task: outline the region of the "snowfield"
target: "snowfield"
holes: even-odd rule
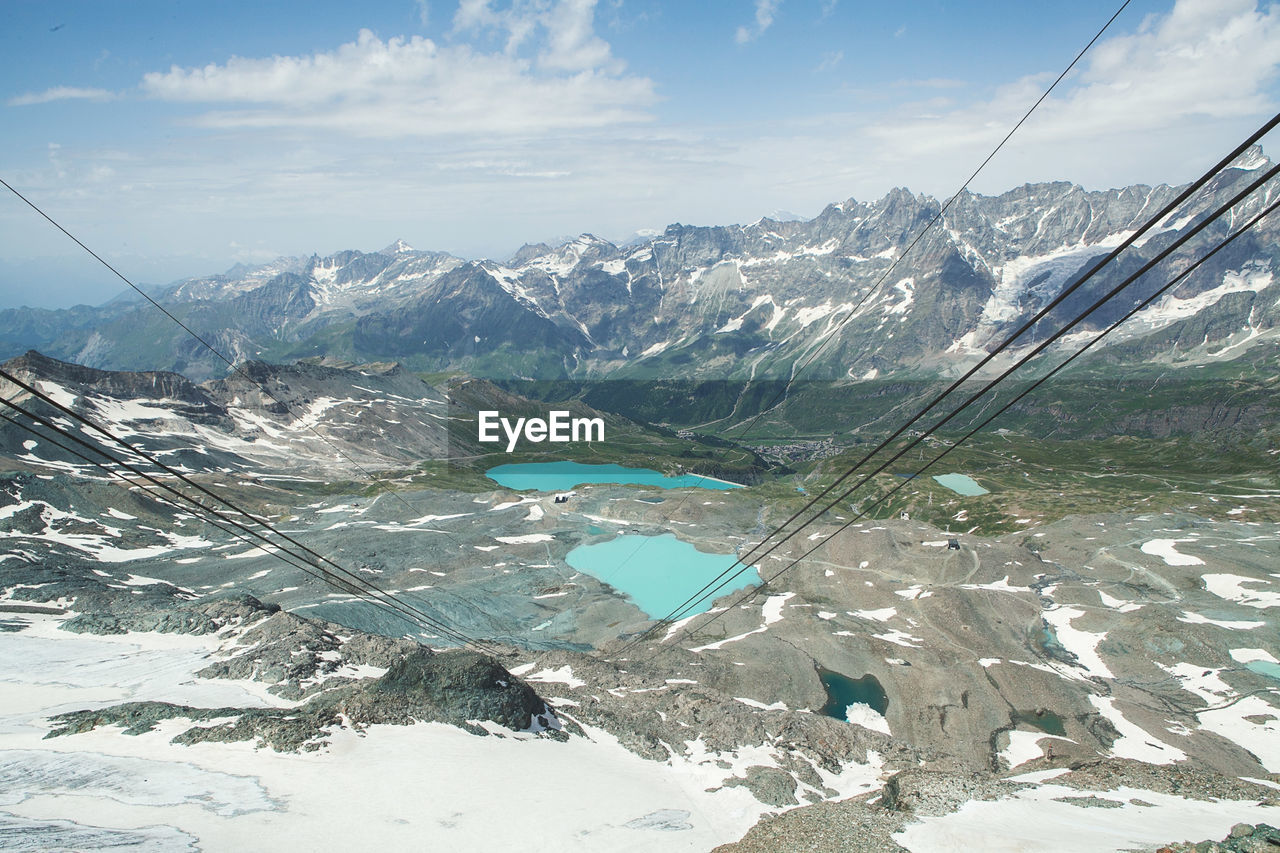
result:
[[[206,707],[288,705],[253,682],[202,679],[194,674],[218,655],[224,638],[144,633],[105,637],[71,634],[57,629],[64,617],[21,615],[26,630],[0,634],[0,832],[19,830],[41,850],[60,844],[85,849],[242,851],[261,848],[263,839],[286,840],[291,850],[402,850],[705,850],[740,837],[767,810],[744,787],[706,791],[728,777],[716,753],[658,763],[635,756],[604,731],[584,726],[589,736],[562,742],[487,726],[501,736],[482,737],[439,723],[332,730],[328,747],[316,753],[279,753],[245,743],[176,745],[168,741],[191,724],[183,719],[164,721],[154,732],[131,737],[112,725],[82,734],[45,740],[50,714],[126,701],[162,700]],[[855,794],[878,784],[879,764],[855,765],[828,780]],[[548,671],[532,675],[545,685],[576,683],[571,671]]]
[[[970,801],[953,814],[925,818],[896,834],[893,839],[913,853],[947,853],[970,850],[988,853],[1095,853],[1115,850],[1150,849],[1174,839],[1223,838],[1236,822],[1275,822],[1277,809],[1261,808],[1256,801],[1230,801],[1208,802],[1124,787],[1108,792],[1089,792],[1059,785],[1042,784],[992,802]],[[1071,802],[1091,797],[1116,804],[1112,807],[1088,808]]]

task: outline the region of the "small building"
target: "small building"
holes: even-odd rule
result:
[[[947,540],[947,548],[950,550],[960,550],[960,544],[957,538],[952,538]]]
[[[560,493],[553,496],[554,503],[559,504],[567,503],[572,493]]]

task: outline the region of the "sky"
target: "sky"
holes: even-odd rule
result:
[[[1073,0],[1069,3],[830,0],[403,0],[256,2],[6,0],[0,7],[0,176],[135,282],[158,284],[287,256],[379,249],[397,240],[466,257],[506,258],[526,242],[552,242],[587,232],[621,243],[675,224],[724,225],[786,214],[814,217],[829,202],[876,199],[897,185],[944,199],[952,194],[1118,7],[1122,0]],[[1028,182],[1066,179],[1091,189],[1191,180],[1275,112],[1280,96],[1280,4],[1257,0],[1132,0],[1109,30],[971,186],[994,194]],[[124,285],[15,197],[0,187],[0,307],[99,304],[117,295]]]

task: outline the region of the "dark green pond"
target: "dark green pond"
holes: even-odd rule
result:
[[[1064,721],[1059,715],[1045,709],[1040,709],[1039,714],[1035,711],[1014,711],[1011,715],[1011,720],[1016,724],[1024,724],[1038,729],[1048,734],[1065,737],[1066,733]]]
[[[818,666],[817,671],[827,695],[827,701],[821,710],[822,714],[845,721],[847,706],[858,703],[866,704],[882,715],[886,713],[889,702],[887,695],[878,680],[873,675],[868,674],[859,679],[853,679],[833,671]]]

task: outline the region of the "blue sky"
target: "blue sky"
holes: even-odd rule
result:
[[[618,242],[674,222],[727,225],[783,210],[811,217],[833,200],[875,198],[896,185],[942,197],[951,193],[1117,7],[1119,0],[1062,3],[826,0],[740,0],[694,3],[647,0],[404,0],[362,3],[8,2],[0,10],[0,174],[131,277],[152,284],[291,255],[380,248],[396,239],[469,257],[504,257],[522,244],[591,232]],[[1091,188],[1188,180],[1277,109],[1280,9],[1264,0],[1133,0],[1104,39],[974,185],[993,193],[1032,180],[1072,180]],[[98,304],[118,293],[120,284],[9,195],[0,200],[0,306]]]

